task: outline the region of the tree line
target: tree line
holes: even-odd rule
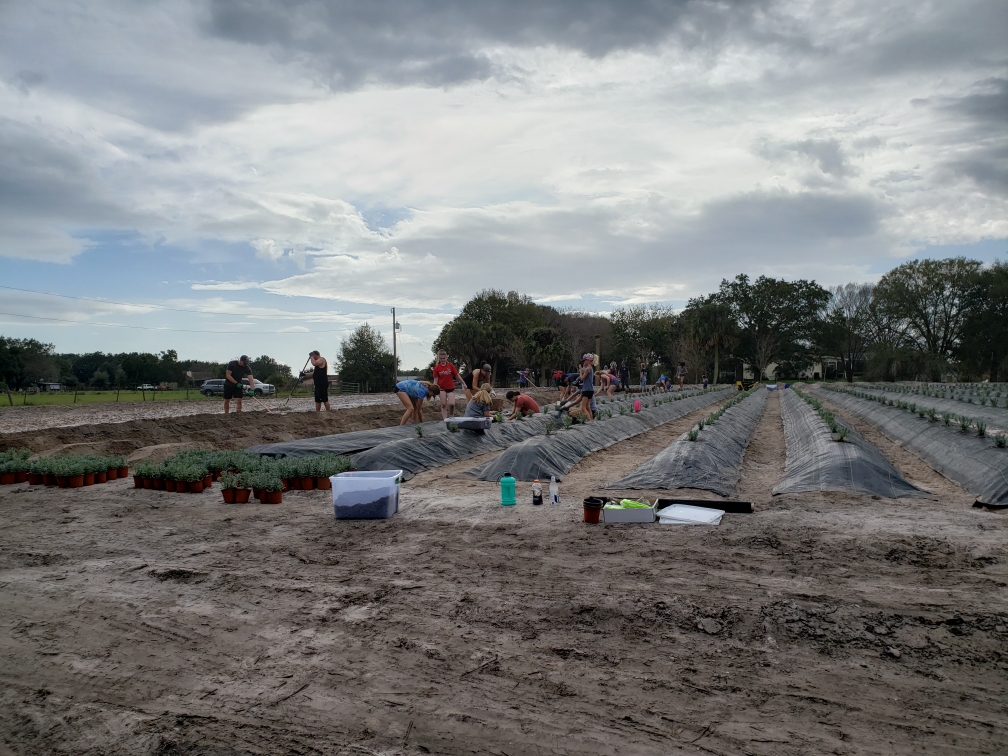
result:
[[[942,260],[916,260],[901,265],[883,275],[877,284],[852,283],[827,289],[810,280],[790,281],[764,276],[752,280],[743,274],[722,281],[717,291],[691,299],[679,313],[664,304],[616,308],[608,317],[536,304],[528,296],[489,289],[478,294],[442,330],[431,349],[435,353],[442,348],[467,367],[487,360],[497,382],[507,382],[518,369],[529,368],[542,379],[553,368],[571,369],[583,353],[594,352],[597,339],[602,363],[625,362],[636,379],[636,371],[668,372],[685,363],[691,383],[706,375],[714,382],[741,378],[743,363],[764,376],[772,365],[777,378],[794,378],[815,363],[836,361],[837,376],[852,380],[856,374],[872,380],[940,380],[953,374],[958,380],[999,379],[1008,368],[1008,264],[999,261],[989,266],[958,256]]]
[[[0,336],[0,379],[10,390],[21,390],[41,382],[57,382],[70,389],[89,388],[95,389],[130,388],[145,384],[181,386],[193,385],[188,372],[201,377],[224,378],[227,363],[179,359],[176,350],[168,350],[158,353],[133,352],[116,354],[97,352],[81,354],[55,352],[54,346],[34,339],[19,339]],[[280,387],[293,385],[292,369],[265,354],[250,363],[254,376]]]
[[[514,383],[519,369],[530,369],[540,385],[553,369],[573,369],[582,354],[599,351],[602,363],[625,363],[635,380],[638,370],[646,370],[652,383],[659,372],[674,374],[676,366],[685,362],[690,383],[706,374],[712,382],[735,381],[747,364],[755,375],[765,375],[772,365],[775,378],[793,378],[815,363],[837,364],[837,373],[820,376],[880,380],[1002,379],[1008,371],[1008,263],[997,261],[989,266],[960,256],[941,260],[913,260],[888,271],[876,284],[852,283],[825,289],[814,281],[740,276],[722,281],[717,291],[691,299],[680,312],[666,305],[639,305],[616,308],[608,316],[541,305],[522,294],[489,289],[477,294],[445,325],[431,347],[434,354],[443,347],[464,369],[488,361],[496,384]],[[131,387],[145,383],[185,385],[187,370],[223,377],[226,364],[178,359],[177,353],[56,354],[51,343],[0,337],[0,379],[15,390],[42,380],[58,381],[69,387]],[[357,383],[374,391],[391,390],[398,370],[386,340],[366,322],[341,342],[334,365],[343,382]],[[264,355],[252,362],[253,375],[281,387],[292,385],[292,368]]]

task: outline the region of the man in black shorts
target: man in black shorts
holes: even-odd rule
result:
[[[322,358],[318,350],[314,350],[309,355],[310,361],[313,366],[312,374],[314,390],[314,396],[317,412],[321,412],[321,407],[324,403],[327,412],[331,410],[328,393],[329,384],[327,370],[328,367],[326,359]],[[304,373],[302,377],[306,377],[308,373]]]
[[[224,413],[228,414],[230,410],[230,403],[232,399],[236,399],[236,412],[242,412],[242,397],[246,391],[242,380],[247,376],[249,383],[248,389],[250,393],[254,390],[255,383],[249,364],[249,358],[243,354],[238,360],[232,360],[227,365],[223,392],[224,400]]]

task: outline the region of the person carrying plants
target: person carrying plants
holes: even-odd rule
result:
[[[411,421],[417,423],[423,423],[423,401],[429,397],[437,396],[439,392],[437,384],[425,381],[413,380],[404,380],[396,384],[395,392],[407,409],[399,424],[404,425]]]
[[[243,355],[237,360],[232,360],[227,364],[223,391],[224,403],[224,413],[228,414],[230,410],[230,403],[233,398],[236,402],[236,412],[242,412],[242,398],[245,393],[243,380],[246,376],[249,382],[248,395],[254,395],[255,381],[249,366],[250,361],[247,355]]]
[[[443,420],[454,416],[455,406],[455,392],[456,384],[462,383],[461,377],[455,365],[448,361],[448,354],[444,349],[438,351],[438,358],[431,370],[434,381],[440,389],[440,407]]]
[[[520,414],[523,416],[530,416],[540,413],[540,406],[530,396],[514,391],[507,391],[506,398],[513,403],[513,410],[507,419],[512,421]]]
[[[323,403],[327,412],[331,410],[328,394],[329,382],[328,383],[327,361],[320,354],[319,350],[315,350],[309,353],[309,358],[313,368],[311,373],[313,381],[316,411],[320,413]],[[307,371],[300,376],[302,379],[308,375]]]
[[[585,353],[582,358],[581,367],[579,371],[579,378],[581,381],[581,410],[587,414],[589,420],[593,420],[592,407],[594,396],[594,365],[595,355],[590,353]]]

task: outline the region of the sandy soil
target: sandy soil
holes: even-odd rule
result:
[[[35,452],[62,453],[127,454],[133,460],[150,457],[150,447],[159,446],[164,454],[191,447],[242,449],[252,445],[397,425],[404,411],[397,397],[386,394],[339,397],[345,404],[331,403],[333,411],[316,413],[312,402],[309,411],[303,406],[290,411],[232,413],[225,416],[219,403],[214,403],[215,411],[167,417],[142,418],[128,420],[118,417],[115,422],[77,424],[78,417],[66,417],[64,423],[50,424],[46,417],[48,410],[62,410],[66,407],[26,407],[39,416],[24,424],[40,426],[32,430],[0,433],[0,451],[12,448],[28,448]],[[428,403],[425,413],[426,421],[441,418],[438,403]],[[531,394],[540,400],[555,401],[556,391],[536,391]],[[459,391],[456,401],[456,414],[463,414],[465,407],[464,396]],[[210,404],[176,402],[182,411]],[[0,426],[5,427],[6,412],[0,412]],[[281,406],[284,400],[275,400]]]
[[[454,477],[479,459],[424,473],[403,485],[401,513],[389,521],[335,521],[325,492],[288,492],[281,506],[225,506],[216,490],[199,496],[135,490],[127,480],[76,491],[13,486],[0,487],[0,591],[6,631],[0,634],[0,752],[163,754],[586,754],[1004,753],[1008,747],[1008,585],[1005,516],[972,509],[970,497],[905,452],[859,428],[911,479],[937,494],[933,500],[896,501],[830,494],[771,497],[769,491],[784,469],[779,404],[773,396],[747,453],[740,493],[757,503],[755,515],[727,515],[719,528],[582,524],[579,498],[636,466],[688,427],[688,417],[585,459],[567,478],[560,507],[532,507],[524,484],[517,508],[501,508],[494,485]]]
[[[223,415],[223,399],[212,401],[178,401],[116,402],[70,405],[0,407],[0,433],[16,433],[74,426],[124,423],[141,420],[159,420],[210,415]],[[266,414],[268,409],[274,412],[292,413],[315,412],[314,400],[307,398],[291,398],[288,403],[286,396],[264,397],[257,400],[243,399],[243,414]],[[382,405],[398,405],[399,401],[394,395],[387,393],[331,396],[330,406],[334,409],[344,409]],[[236,408],[232,401],[232,412]]]

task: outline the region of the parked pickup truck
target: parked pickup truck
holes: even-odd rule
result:
[[[142,384],[144,385],[137,386],[136,390],[144,392],[147,391],[154,391],[158,389],[155,386],[150,384]]]
[[[223,396],[225,379],[210,379],[203,382],[200,388],[200,392],[207,397],[215,396]],[[258,381],[256,381],[254,393],[255,396],[272,395],[276,393],[276,389],[274,385]],[[246,377],[243,381],[244,388],[247,393],[249,383]]]

